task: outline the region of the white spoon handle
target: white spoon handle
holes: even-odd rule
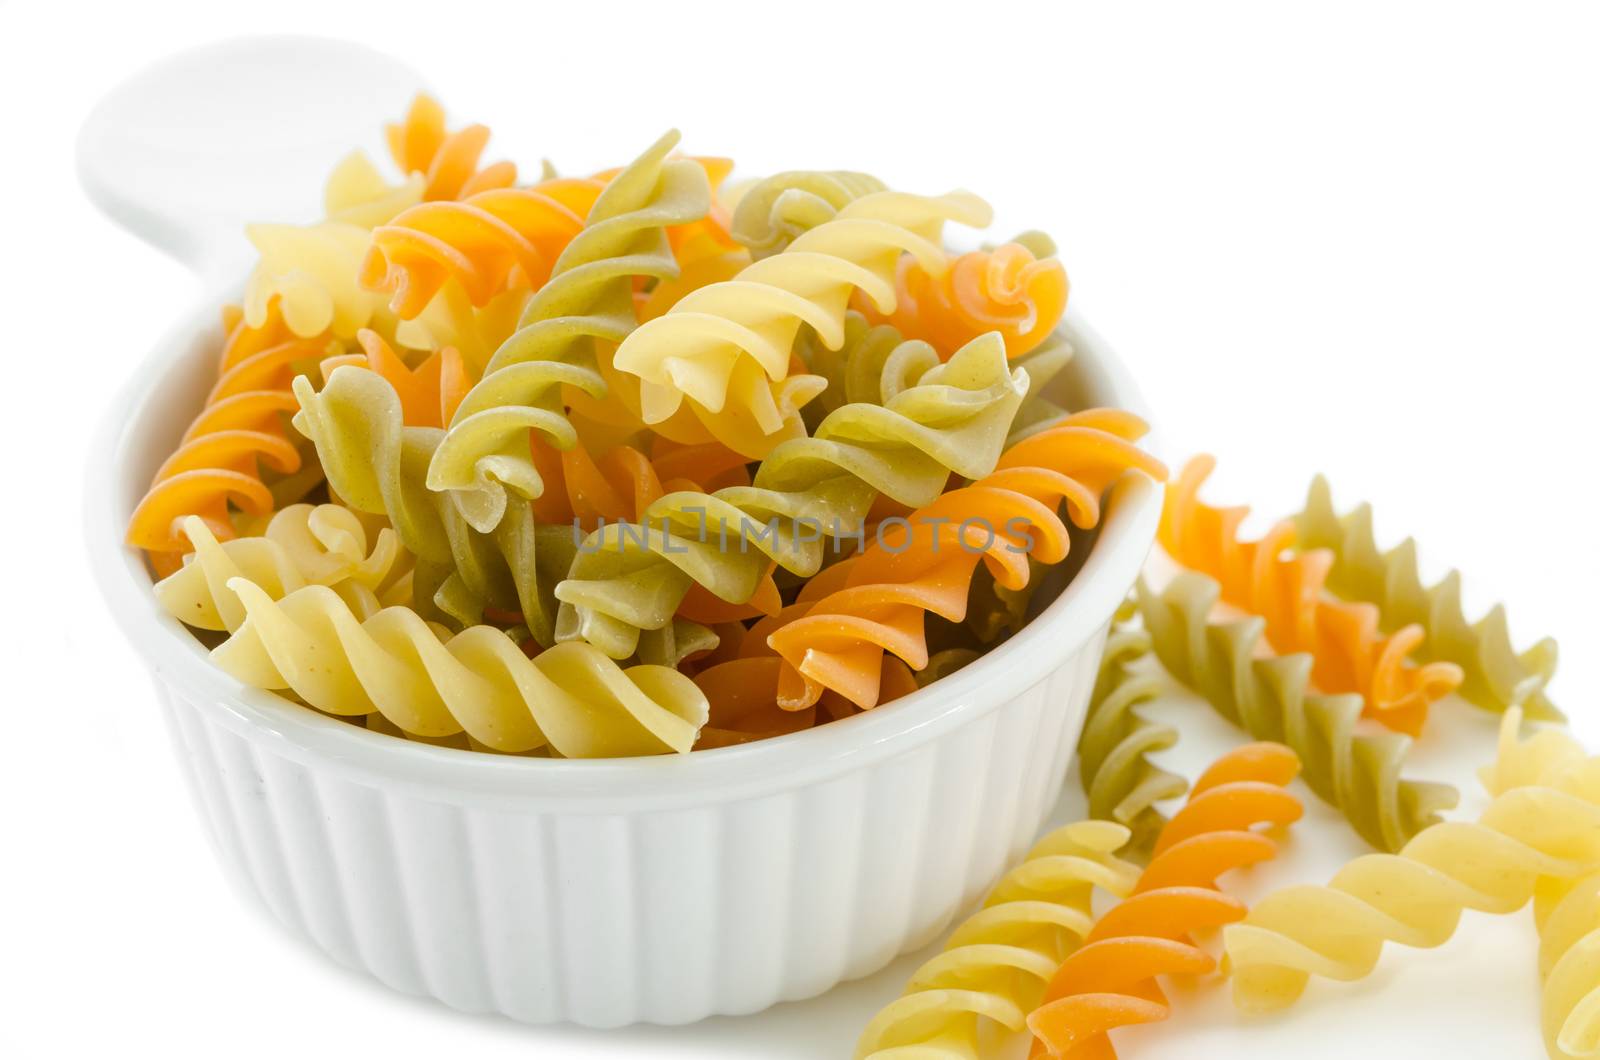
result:
[[[413,70],[388,56],[348,42],[302,37],[259,37],[227,41],[172,56],[123,83],[98,104],[78,134],[77,155],[80,178],[90,198],[118,223],[215,283],[236,280],[252,256],[242,228],[246,220],[309,221],[318,216],[322,181],[341,157],[356,147],[382,158],[382,124],[399,119],[423,82]]]

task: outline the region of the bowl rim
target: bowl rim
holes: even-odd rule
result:
[[[964,668],[882,708],[784,736],[686,754],[614,759],[531,759],[435,746],[375,733],[303,707],[266,690],[248,688],[210,663],[205,646],[183,625],[159,608],[141,555],[122,540],[126,521],[150,471],[139,464],[139,443],[151,445],[152,419],[186,389],[182,371],[215,347],[217,298],[187,313],[156,343],[101,417],[87,470],[84,519],[90,566],[114,618],[166,692],[181,694],[229,729],[287,759],[363,781],[516,802],[594,811],[697,805],[804,787],[923,746],[944,733],[994,711],[1080,652],[1103,629],[1131,586],[1155,538],[1163,487],[1143,473],[1129,473],[1114,487],[1089,555],[1071,583],[1021,631]],[[1066,371],[1077,375],[1095,404],[1116,405],[1149,418],[1137,388],[1121,362],[1073,306],[1063,324],[1076,352]]]

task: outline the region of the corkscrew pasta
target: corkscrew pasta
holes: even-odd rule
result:
[[[1343,516],[1336,514],[1328,481],[1319,476],[1313,481],[1304,510],[1294,517],[1297,549],[1327,549],[1333,556],[1326,586],[1343,598],[1370,603],[1379,609],[1381,627],[1390,631],[1414,625],[1426,634],[1416,650],[1421,662],[1441,661],[1456,664],[1464,675],[1457,693],[1475,705],[1494,712],[1521,705],[1527,718],[1558,721],[1563,717],[1544,690],[1555,671],[1558,653],[1555,641],[1547,637],[1520,654],[1512,647],[1504,606],[1496,605],[1478,622],[1469,621],[1462,610],[1460,573],[1452,571],[1430,588],[1423,584],[1414,540],[1408,539],[1386,553],[1376,546],[1371,505],[1363,504]]]
[[[236,309],[223,313],[228,334],[223,346],[217,382],[171,456],[162,464],[130,519],[127,541],[148,552],[157,575],[172,574],[189,546],[179,527],[185,516],[199,516],[214,536],[223,541],[236,535],[230,512],[235,509],[253,517],[268,515],[276,503],[264,474],[290,475],[301,467],[301,453],[287,432],[287,419],[298,406],[288,386],[297,365],[312,363],[324,350],[315,340],[295,339],[275,309],[261,327],[252,327]]]
[[[1108,637],[1078,746],[1080,780],[1088,798],[1088,816],[1120,822],[1131,830],[1130,851],[1147,850],[1167,821],[1155,803],[1183,795],[1188,789],[1188,781],[1152,762],[1149,756],[1177,745],[1179,730],[1144,717],[1138,707],[1157,697],[1163,688],[1159,677],[1138,665],[1152,656],[1150,634],[1132,624],[1134,607],[1124,604]]]
[[[226,583],[245,609],[246,621],[211,655],[221,668],[245,684],[268,689],[290,688],[311,706],[337,716],[378,713],[406,733],[435,738],[465,731],[475,742],[494,750],[516,754],[546,748],[563,757],[615,757],[689,751],[706,716],[706,701],[691,679],[667,667],[644,665],[623,669],[587,644],[553,646],[530,660],[502,630],[480,624],[446,636],[407,607],[391,607],[362,618],[333,589],[311,584],[274,601],[269,592],[240,576]]]
[[[1100,495],[1124,472],[1136,469],[1162,479],[1166,469],[1131,443],[1145,432],[1142,421],[1114,413],[1031,436],[1002,455],[995,472],[971,485],[942,494],[857,557],[842,562],[809,583],[797,599],[806,609],[767,637],[771,647],[789,663],[780,682],[779,702],[794,709],[812,704],[828,687],[865,709],[876,705],[882,653],[891,652],[916,671],[929,659],[923,629],[926,611],[955,622],[965,618],[968,586],[979,560],[1008,588],[1021,588],[1030,576],[1029,559],[1048,565],[1066,558],[1068,543],[1066,526],[1054,512],[1065,501],[1074,524],[1086,529],[1098,523]]]
[[[796,337],[802,324],[815,328],[825,345],[841,345],[847,301],[858,288],[885,312],[894,307],[893,272],[901,253],[911,253],[933,273],[941,273],[947,261],[936,240],[947,220],[980,226],[990,219],[987,204],[965,192],[933,198],[882,191],[850,202],[831,220],[804,233],[779,254],[756,261],[728,282],[707,286],[684,297],[667,314],[640,326],[616,349],[615,367],[640,378],[642,414],[647,423],[659,423],[674,415],[685,402],[716,439],[753,458],[764,457],[777,442],[801,432],[797,410],[820,390],[821,379],[789,375]]]
[[[607,392],[592,350],[595,343],[620,343],[632,332],[634,321],[633,280],[675,276],[678,270],[664,231],[666,226],[687,224],[705,216],[710,207],[710,189],[703,169],[694,162],[666,160],[678,137],[670,132],[605,187],[578,233],[554,265],[551,276],[524,308],[516,331],[492,357],[481,380],[464,397],[430,464],[427,484],[431,490],[448,492],[467,521],[482,533],[494,530],[506,513],[508,492],[528,500],[541,495],[543,484],[529,454],[530,434],[537,432],[564,450],[577,440],[563,412],[563,391],[577,389],[595,398]]]
[[[444,110],[436,100],[424,93],[418,93],[403,121],[386,126],[387,141],[394,159],[403,172],[422,177],[423,197],[430,201],[468,197],[478,191],[508,187],[516,181],[516,168],[511,162],[498,162],[481,168],[477,165],[491,135],[487,127],[475,124],[454,132],[448,132]]]
[[[1499,792],[1476,822],[1440,822],[1420,832],[1395,854],[1368,854],[1346,865],[1326,887],[1303,885],[1275,892],[1258,903],[1244,921],[1225,929],[1226,950],[1233,969],[1234,998],[1241,1007],[1255,1011],[1279,1009],[1295,1003],[1312,975],[1347,982],[1372,973],[1385,942],[1420,948],[1438,947],[1453,935],[1462,912],[1469,909],[1498,914],[1513,913],[1529,903],[1543,880],[1576,880],[1600,869],[1600,757],[1555,763],[1513,786],[1490,783]],[[1502,747],[1502,760],[1516,758],[1521,751],[1514,739]],[[1504,723],[1512,733],[1521,722],[1520,710],[1511,708]],[[1514,766],[1507,760],[1496,775],[1506,775]]]
[[[937,271],[930,271],[922,262],[902,257],[896,272],[894,309],[882,311],[881,319],[913,337],[923,338],[947,354],[979,334],[997,331],[1005,338],[1008,353],[1015,358],[1034,349],[1052,333],[1065,311],[1069,286],[1063,265],[1054,257],[1037,258],[1022,244],[1009,243],[994,249],[963,254]],[[880,317],[869,309],[868,316]]]
[[[857,1044],[856,1060],[879,1060],[910,1056],[979,1059],[981,1037],[987,1022],[1017,1033],[1059,964],[1082,940],[1093,924],[1091,902],[1096,889],[1119,897],[1131,892],[1138,870],[1114,854],[1129,836],[1122,826],[1100,821],[1083,821],[1060,828],[1042,839],[1016,868],[1007,873],[987,896],[980,910],[957,928],[942,951],[914,973],[903,996],[879,1012],[866,1027]]]
[[[561,603],[558,635],[564,639],[584,639],[619,659],[632,653],[640,630],[663,627],[693,584],[732,604],[750,601],[770,563],[807,578],[822,566],[824,537],[857,533],[875,497],[881,494],[901,504],[920,505],[936,499],[952,473],[979,478],[994,469],[1007,427],[1025,389],[1023,380],[1008,367],[999,341],[979,340],[884,405],[855,403],[836,410],[808,437],[783,444],[761,464],[750,487],[728,487],[709,495],[686,492],[667,495],[647,509],[640,527],[606,526],[584,542],[567,579],[555,591]]]
[[[1357,695],[1318,695],[1310,689],[1311,660],[1304,654],[1280,656],[1261,649],[1264,621],[1257,616],[1238,621],[1211,621],[1210,616],[1221,595],[1215,580],[1186,571],[1157,594],[1142,580],[1136,588],[1138,607],[1160,663],[1176,679],[1200,694],[1220,715],[1258,739],[1284,742],[1300,755],[1306,783],[1319,797],[1341,811],[1362,838],[1379,850],[1394,851],[1456,804],[1460,794],[1448,785],[1404,779],[1400,773],[1412,741],[1400,733],[1357,731],[1362,705]]]
[[[1246,914],[1243,904],[1219,892],[1217,879],[1228,871],[1274,857],[1275,844],[1252,828],[1288,826],[1300,818],[1303,807],[1285,787],[1298,773],[1299,763],[1293,752],[1279,744],[1257,743],[1228,752],[1198,778],[1186,805],[1161,829],[1151,862],[1127,898],[1108,912],[1084,938],[1084,944],[1061,963],[1026,1022],[1034,1036],[1031,1055],[1083,1060],[1116,1060],[1108,1035],[1116,1027],[1164,1020],[1171,1014],[1157,976],[1205,974],[1216,966],[1212,957],[1195,945],[1194,933],[1236,922]]]
[[[1332,557],[1324,551],[1284,555],[1294,537],[1293,523],[1281,522],[1258,542],[1239,541],[1236,531],[1248,513],[1246,508],[1216,509],[1201,503],[1197,493],[1215,463],[1206,456],[1191,460],[1170,489],[1159,535],[1163,547],[1176,561],[1218,580],[1225,602],[1264,617],[1266,636],[1278,652],[1307,652],[1313,660],[1313,680],[1326,692],[1359,692],[1373,717],[1392,728],[1414,735],[1420,732],[1430,704],[1460,685],[1463,672],[1452,662],[1435,662],[1416,667],[1406,659],[1426,638],[1422,626],[1408,625],[1387,636],[1380,634],[1378,610],[1370,604],[1345,602],[1325,597],[1323,588]]]
[[[235,631],[244,621],[243,607],[226,585],[234,577],[245,577],[276,600],[310,583],[328,586],[341,594],[357,613],[369,613],[378,609],[380,593],[385,603],[408,603],[409,583],[395,584],[407,572],[408,560],[391,528],[381,527],[373,537],[358,513],[335,504],[296,504],[274,513],[260,536],[247,536],[219,543],[204,522],[194,515],[185,518],[182,531],[194,550],[187,564],[155,585],[156,599],[169,614],[195,629]]]

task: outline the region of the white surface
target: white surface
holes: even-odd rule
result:
[[[13,724],[0,748],[11,857],[3,876],[0,1053],[50,1057],[145,1043],[170,1055],[342,1055],[378,1049],[390,1056],[840,1056],[870,1012],[897,991],[915,958],[815,1001],[674,1030],[528,1029],[399,998],[312,955],[225,887],[193,817],[141,666],[100,610],[76,528],[88,421],[194,292],[186,274],[97,217],[73,179],[71,141],[90,104],[112,84],[172,49],[264,28],[359,37],[418,66],[454,114],[495,127],[494,157],[551,158],[568,170],[611,162],[676,123],[690,149],[734,154],[746,170],[848,164],[920,191],[965,184],[997,203],[1001,230],[1038,225],[1058,237],[1081,303],[1136,371],[1174,449],[1211,448],[1224,462],[1211,495],[1283,514],[1296,507],[1313,468],[1330,472],[1340,502],[1373,499],[1383,539],[1415,534],[1428,568],[1464,567],[1470,614],[1504,597],[1519,643],[1551,632],[1567,650],[1554,692],[1599,747],[1596,504],[1589,468],[1600,442],[1594,407],[1600,265],[1597,27],[1591,6],[1342,4],[1313,14],[1300,5],[982,5],[982,13],[875,14],[866,4],[609,6],[642,27],[609,48],[601,77],[586,58],[581,5],[540,17],[397,5],[22,5],[0,2],[0,97],[7,142],[0,182],[11,215],[0,260],[11,404],[3,427],[16,498],[2,532],[14,569],[0,633]],[[1392,950],[1369,985],[1320,989],[1288,1019],[1241,1025],[1213,989],[1175,1024],[1126,1036],[1125,1056],[1188,1060],[1196,1039],[1236,1057],[1537,1057],[1532,941],[1526,920],[1469,917],[1457,942],[1431,954]],[[1306,853],[1269,871],[1318,879],[1352,844],[1332,825],[1299,833]],[[1193,732],[1180,761],[1194,763],[1209,745]],[[811,69],[831,80],[787,81]]]

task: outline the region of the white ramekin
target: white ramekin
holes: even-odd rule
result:
[[[283,923],[337,960],[406,993],[432,996],[457,1009],[604,1027],[641,1021],[675,1024],[814,996],[931,940],[1024,849],[1054,802],[1076,740],[1107,626],[1147,554],[1159,519],[1160,487],[1141,475],[1118,485],[1090,554],[1073,582],[1026,630],[967,668],[882,709],[776,740],[673,757],[604,761],[504,758],[408,742],[356,728],[238,683],[212,666],[197,639],[157,607],[142,561],[122,540],[134,503],[200,403],[214,372],[215,308],[208,304],[178,326],[153,352],[106,419],[87,486],[91,563],[111,608],[151,670],[197,804],[222,861]],[[1081,321],[1068,317],[1077,356],[1065,382],[1074,403],[1139,407],[1137,394],[1103,343]]]

